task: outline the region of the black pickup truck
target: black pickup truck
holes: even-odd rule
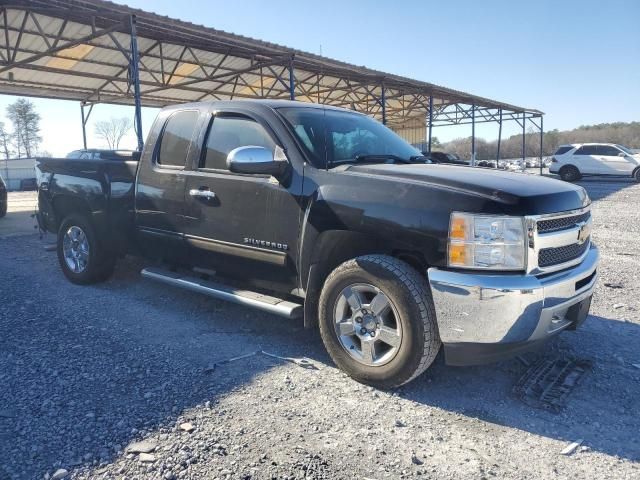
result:
[[[447,364],[468,365],[492,361],[537,345],[562,330],[575,328],[586,318],[597,276],[598,250],[591,242],[590,200],[582,187],[550,179],[523,174],[431,164],[416,150],[385,126],[362,114],[331,107],[289,101],[234,101],[178,105],[163,109],[155,121],[139,161],[37,159],[40,227],[56,234],[59,263],[68,280],[81,285],[107,279],[117,259],[129,254],[146,256],[159,266],[143,269],[142,276],[291,318],[302,317],[306,327],[318,326],[324,343],[335,364],[359,381],[382,387],[398,386],[415,378],[432,363],[442,346]]]

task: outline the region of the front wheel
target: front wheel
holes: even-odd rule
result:
[[[579,180],[581,177],[580,171],[574,166],[570,165],[561,168],[559,172],[561,179],[568,182],[573,182]]]
[[[58,260],[64,274],[73,284],[90,284],[106,280],[113,272],[115,264],[115,256],[105,248],[98,238],[90,221],[83,216],[74,214],[67,217],[62,221],[58,234],[57,249]]]
[[[637,168],[634,173],[633,176],[636,182],[640,183],[640,168]]]
[[[425,278],[407,264],[393,257],[382,255],[367,255],[350,260],[337,267],[327,278],[320,297],[320,331],[325,347],[336,365],[357,381],[381,388],[393,388],[411,381],[429,367],[436,357],[441,344],[438,332],[432,298]]]

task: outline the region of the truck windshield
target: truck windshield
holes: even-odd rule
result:
[[[377,121],[363,114],[316,108],[295,107],[278,109],[292,129],[314,165],[319,168],[330,168],[347,163],[389,163],[398,162],[402,163],[425,160],[420,151],[413,147],[395,133]]]

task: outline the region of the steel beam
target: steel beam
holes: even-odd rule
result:
[[[522,112],[522,159],[523,163],[522,166],[522,170],[525,170],[526,161],[525,160],[526,150],[525,152],[526,144],[526,119],[525,112]]]
[[[294,61],[294,56],[292,56],[289,63],[289,92],[290,100],[295,100],[295,82]]]
[[[475,104],[476,103],[472,104],[471,114],[472,122],[472,134],[471,155],[471,166],[475,166],[476,162],[475,137]]]
[[[83,147],[86,151],[87,148],[86,129],[86,123],[84,111],[84,105],[81,101],[80,106],[81,112],[82,126],[83,146]]]
[[[540,159],[539,157],[540,165],[539,163],[540,175],[544,174],[543,173],[543,137],[544,133],[543,120],[543,116],[540,116]]]
[[[130,81],[133,85],[134,89],[135,118],[134,125],[134,129],[136,133],[137,141],[137,149],[141,152],[143,148],[143,138],[141,118],[141,99],[139,73],[138,69],[139,65],[139,55],[137,43],[136,24],[136,19],[135,15],[131,15],[130,18],[131,51],[130,74]]]
[[[385,86],[383,82],[381,85],[381,92],[380,103],[382,110],[382,122],[385,126],[387,122],[386,113],[386,107]]]
[[[433,118],[433,96],[429,96],[429,106],[428,119],[429,117],[428,124],[428,152],[431,153],[432,151],[432,140]]]
[[[500,156],[501,145],[502,129],[503,118],[502,109],[500,109],[499,112],[499,127],[498,134],[497,149],[496,164],[496,168],[499,168],[498,167]]]

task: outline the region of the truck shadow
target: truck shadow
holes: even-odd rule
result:
[[[43,251],[36,237],[2,240],[15,257],[2,272],[9,288],[0,289],[0,326],[11,335],[0,337],[0,372],[4,385],[0,393],[0,478],[35,478],[61,467],[97,475],[98,469],[118,460],[127,445],[146,436],[175,432],[177,423],[198,420],[203,408],[212,410],[209,422],[216,422],[216,402],[278,369],[281,363],[254,356],[213,369],[213,364],[260,349],[284,356],[305,356],[328,367],[323,377],[332,382],[352,382],[332,367],[317,333],[303,330],[301,324],[214,300],[192,293],[174,290],[139,279],[139,262],[125,262],[109,282],[88,288],[71,285],[63,279],[52,254]],[[573,392],[566,411],[558,415],[532,409],[511,396],[511,387],[523,371],[517,360],[483,367],[453,368],[438,364],[417,380],[397,391],[401,398],[498,425],[568,442],[581,438],[592,450],[640,461],[637,439],[640,388],[634,367],[620,367],[609,355],[639,336],[638,325],[591,316],[585,324],[584,334],[564,334],[549,347],[548,354],[577,354],[594,362],[594,369]],[[263,414],[258,405],[248,406],[243,414],[256,417]],[[319,377],[309,370],[308,382],[315,384]],[[12,285],[20,286],[20,296],[10,294]]]

